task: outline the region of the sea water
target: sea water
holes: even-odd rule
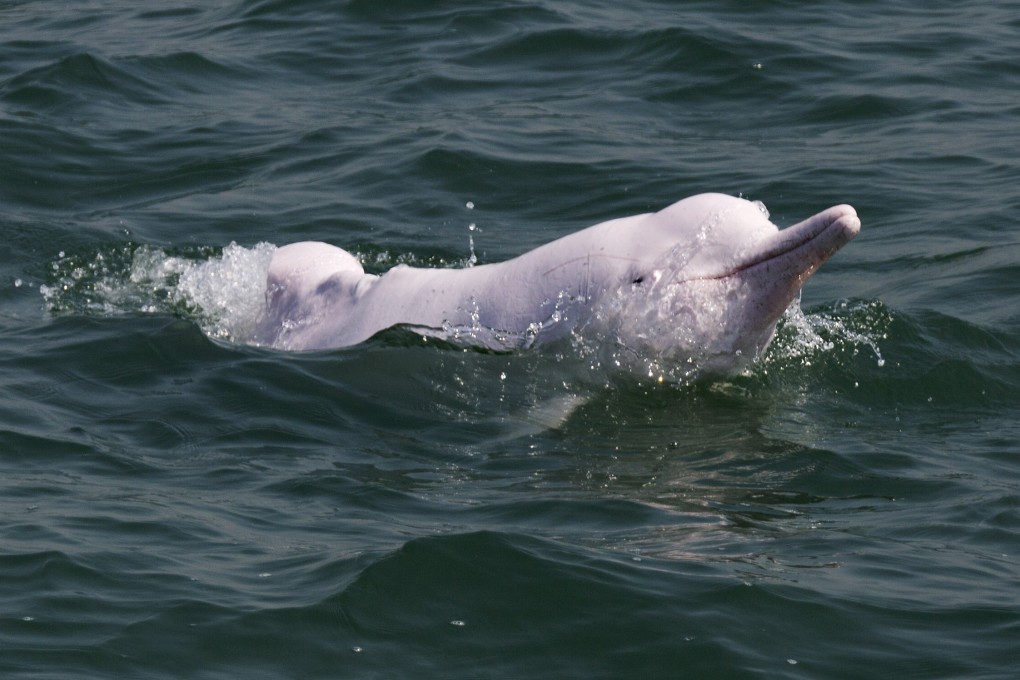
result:
[[[82,4],[34,1],[0,4],[0,559],[0,675],[13,678],[764,677],[1014,677],[1020,628],[1020,410],[1020,247],[1015,231],[1020,173],[1015,150],[1020,22],[1011,3],[682,3],[239,0],[158,8],[110,0]],[[736,376],[703,380],[686,363],[619,351],[587,338],[493,353],[397,329],[345,350],[289,354],[244,342],[262,302],[257,294],[272,248],[304,239],[338,244],[378,274],[398,264],[451,268],[499,261],[605,219],[649,212],[705,190],[762,200],[781,227],[842,202],[857,207],[863,231],[810,280],[765,353]]]

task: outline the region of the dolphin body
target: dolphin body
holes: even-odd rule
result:
[[[860,221],[853,207],[839,204],[782,231],[770,221],[763,204],[720,194],[703,194],[686,198],[657,212],[611,220],[563,237],[504,262],[457,269],[421,268],[399,265],[381,275],[366,274],[358,260],[347,251],[325,243],[303,242],[280,247],[272,256],[267,276],[266,309],[256,327],[256,342],[283,350],[313,350],[355,345],[388,328],[403,324],[427,336],[440,337],[455,343],[503,350],[546,342],[588,329],[613,343],[650,356],[697,362],[710,372],[733,372],[761,353],[770,342],[780,317],[819,266],[859,233]]]

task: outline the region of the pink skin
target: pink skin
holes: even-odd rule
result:
[[[344,250],[323,243],[305,242],[282,247],[274,253],[267,279],[267,308],[256,333],[259,343],[286,350],[326,349],[357,344],[385,329],[403,323],[425,334],[502,350],[552,340],[589,327],[624,345],[643,345],[652,336],[652,351],[693,356],[757,355],[768,344],[780,316],[817,268],[858,233],[861,223],[851,206],[835,206],[782,231],[769,221],[760,204],[720,194],[701,194],[680,201],[658,212],[608,221],[558,239],[505,262],[460,269],[422,269],[400,265],[379,276],[366,274],[356,259]]]

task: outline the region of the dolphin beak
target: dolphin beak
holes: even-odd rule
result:
[[[860,232],[861,222],[854,209],[848,205],[838,205],[821,212],[799,223],[780,231],[760,246],[754,256],[732,273],[752,284],[759,291],[758,312],[775,322],[798,295],[806,280],[826,261]]]
[[[763,240],[755,242],[725,273],[693,280],[732,280],[741,282],[755,292],[747,298],[752,307],[746,319],[754,319],[758,326],[767,331],[767,337],[754,337],[754,351],[758,352],[767,345],[778,319],[797,296],[807,279],[826,261],[859,233],[861,222],[854,209],[848,205],[838,205],[821,212],[797,224],[774,233]]]
[[[848,205],[838,205],[823,211],[799,223],[781,230],[763,241],[756,243],[751,251],[746,253],[735,265],[724,273],[708,277],[698,277],[708,279],[721,279],[759,269],[768,269],[774,277],[783,272],[796,278],[801,284],[835,253],[855,237],[860,232],[861,222],[854,208]]]
[[[781,231],[779,240],[774,247],[778,250],[773,257],[803,248],[819,258],[815,269],[837,251],[858,235],[860,230],[861,222],[854,208],[848,205],[838,205],[821,212],[799,223]]]

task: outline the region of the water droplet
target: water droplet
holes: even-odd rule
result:
[[[351,648],[354,653],[361,653],[363,650],[363,648],[359,646],[355,646]]]
[[[787,659],[787,663],[791,665],[797,665],[798,663],[798,661],[794,659],[790,658],[792,659]]]
[[[20,288],[23,284],[22,279],[18,278],[14,280],[14,285],[16,288]]]
[[[463,627],[466,625],[465,621],[461,620],[451,620],[449,624],[458,627]]]
[[[475,206],[475,204],[471,201],[467,201],[465,205],[468,210],[473,210]]]
[[[267,578],[272,576],[272,573],[268,572],[263,572],[259,574],[258,575],[259,578]]]
[[[479,231],[475,223],[471,223],[468,227],[469,235],[469,257],[467,261],[467,266],[470,267],[474,266],[477,262],[477,256],[475,250],[475,245],[473,235],[474,231]]]

